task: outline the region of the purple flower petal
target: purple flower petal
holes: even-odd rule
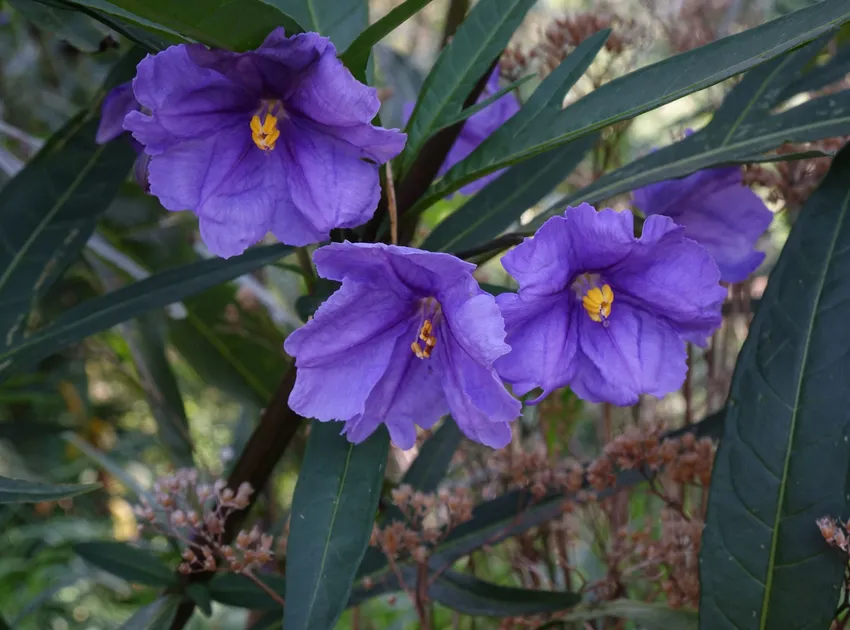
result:
[[[615,290],[627,293],[643,308],[666,318],[684,339],[702,345],[721,322],[720,308],[726,296],[726,290],[719,285],[720,273],[711,255],[702,247],[693,241],[682,236],[683,229],[666,216],[651,216],[645,221],[639,245],[628,258],[609,271],[607,276]]]
[[[380,198],[380,185],[377,167],[359,159],[359,152],[355,147],[298,122],[294,117],[282,129],[278,147],[273,153],[280,153],[284,172],[287,176],[292,203],[306,219],[327,237],[331,229],[339,227],[355,227],[368,221],[372,216]]]
[[[344,283],[342,287],[323,303],[311,320],[287,337],[284,347],[287,353],[296,358],[298,371],[295,386],[289,398],[290,407],[299,414],[323,421],[347,419],[365,412],[367,399],[375,386],[388,370],[393,352],[401,335],[408,330],[412,315],[410,303],[387,291],[381,292],[353,283]]]
[[[124,128],[132,132],[135,139],[145,146],[146,153],[156,155],[181,142],[202,140],[233,129],[241,130],[250,142],[248,127],[252,113],[259,105],[258,99],[216,71],[200,67],[190,59],[189,51],[192,47],[182,45],[170,47],[155,56],[149,55],[139,63],[133,89],[138,102],[151,113],[132,112],[125,117]]]
[[[574,358],[578,347],[577,327],[573,325],[571,300],[568,296],[556,295],[531,300],[527,303],[522,295],[506,293],[499,295],[496,299],[504,317],[506,329],[510,331],[506,341],[512,349],[511,353],[498,359],[495,364],[500,375],[513,385],[514,392],[522,396],[538,386],[543,389],[542,395],[528,404],[533,404],[546,397],[553,391],[568,384],[575,374]]]
[[[130,112],[139,109],[139,104],[136,100],[131,83],[127,82],[111,90],[104,99],[101,110],[101,120],[96,135],[96,143],[104,144],[116,138],[125,132],[123,125],[125,116]]]
[[[727,282],[738,282],[743,280],[757,268],[764,258],[764,254],[754,250],[757,241],[770,225],[773,215],[760,198],[743,184],[741,169],[735,166],[700,171],[682,179],[666,181],[644,187],[634,192],[635,203],[648,215],[668,215],[685,228],[685,235],[701,244],[712,254],[721,271],[721,279]]]
[[[607,327],[593,321],[582,313],[576,313],[579,332],[580,345],[572,388],[578,396],[592,402],[608,402],[623,406],[637,403],[640,394],[645,393],[659,398],[679,388],[684,380],[686,369],[686,351],[681,339],[674,329],[662,319],[621,300],[612,311]],[[598,372],[589,369],[588,363],[592,364]]]
[[[359,443],[371,434],[381,422],[385,423],[390,433],[392,442],[401,449],[410,449],[415,443],[417,425],[428,429],[449,411],[438,373],[430,362],[419,359],[411,352],[410,343],[418,335],[418,324],[412,324],[405,333],[399,336],[389,364],[393,366],[375,386],[368,398],[364,413],[346,423],[345,433],[352,442]]]
[[[193,208],[199,217],[202,236],[210,251],[222,257],[228,257],[242,253],[247,247],[261,239],[269,230],[272,213],[279,207],[286,204],[286,189],[276,176],[279,171],[272,166],[276,158],[256,150],[238,129],[190,142],[183,142],[152,158],[149,167],[149,180],[151,193],[157,196],[166,209],[176,211]]]

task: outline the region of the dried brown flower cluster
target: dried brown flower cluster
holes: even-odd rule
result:
[[[401,485],[392,492],[393,504],[404,514],[405,522],[395,521],[382,529],[375,525],[370,544],[382,550],[385,555],[394,560],[403,557],[408,557],[420,564],[426,562],[431,549],[442,540],[458,525],[471,519],[474,502],[471,494],[466,488],[458,488],[451,490],[443,488],[436,493],[424,493],[415,491],[408,485]]]
[[[778,162],[768,166],[761,164],[751,164],[746,167],[744,173],[745,182],[750,185],[756,184],[768,189],[768,199],[773,202],[780,202],[787,208],[793,210],[799,209],[819,185],[831,165],[832,157],[822,157]],[[784,155],[806,151],[818,150],[833,155],[850,140],[849,136],[832,138],[808,143],[787,143],[777,150],[777,154]]]
[[[517,46],[508,48],[502,57],[501,66],[503,75],[513,80],[517,80],[533,71],[545,76],[556,68],[576,46],[589,37],[605,28],[611,28],[612,32],[605,44],[605,50],[614,55],[622,54],[628,45],[634,45],[636,41],[635,21],[610,14],[584,12],[554,20],[541,34],[540,40],[525,52]]]
[[[850,553],[850,530],[847,522],[842,523],[840,520],[829,517],[823,517],[815,521],[823,537],[827,543],[840,549],[846,553]]]
[[[139,520],[139,532],[149,529],[180,541],[185,545],[178,571],[184,574],[199,572],[228,571],[245,573],[269,563],[273,558],[273,536],[262,534],[256,526],[250,532],[240,531],[233,546],[224,544],[223,537],[227,520],[234,512],[247,508],[254,491],[250,484],[243,482],[236,491],[227,487],[226,481],[218,479],[212,485],[199,483],[198,471],[194,469],[180,469],[173,474],[160,478],[154,485],[154,505],[145,497],[133,510]]]

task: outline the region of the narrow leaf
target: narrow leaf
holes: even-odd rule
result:
[[[293,499],[285,574],[299,578],[287,580],[284,626],[287,630],[328,630],[333,628],[348,601],[355,575],[368,546],[384,476],[390,437],[382,428],[360,445],[352,445],[340,432],[340,425],[335,422],[313,422],[304,460]]]
[[[698,622],[698,616],[696,611],[684,609],[671,609],[662,604],[623,599],[607,602],[602,602],[591,608],[572,611],[559,617],[559,620],[540,627],[536,630],[549,629],[553,630],[560,627],[567,628],[567,624],[607,618],[618,618],[636,623],[641,630],[696,630]]]
[[[406,129],[408,136],[405,149],[400,158],[400,176],[407,170],[426,141],[449,121],[460,113],[465,100],[481,77],[501,52],[535,0],[482,0],[470,12],[458,29],[453,39],[442,51],[432,70],[426,78]]]
[[[122,466],[110,456],[96,448],[78,435],[71,432],[67,432],[62,435],[63,439],[73,445],[109,473],[117,479],[129,490],[135,494],[139,498],[146,497],[147,493],[130,474],[126,472]]]
[[[55,485],[5,477],[0,477],[0,504],[13,503],[32,503],[44,501],[50,501],[74,496],[93,491],[101,487],[99,484]]]
[[[99,542],[78,543],[74,548],[77,554],[92,565],[119,577],[129,582],[152,586],[163,587],[174,585],[176,581],[176,574],[156,556],[149,552],[124,543],[103,541]]]
[[[535,590],[497,585],[472,576],[452,571],[447,571],[435,580],[429,591],[429,595],[437,602],[455,611],[469,615],[496,617],[515,617],[559,612],[573,607],[581,601],[581,597],[576,593]]]
[[[74,11],[45,5],[35,0],[8,0],[8,4],[28,19],[38,28],[45,31],[54,33],[60,38],[79,50],[88,53],[97,52],[107,32],[89,18]]]
[[[280,610],[280,604],[253,582],[245,576],[236,574],[223,574],[215,577],[208,583],[208,590],[213,600],[226,605],[245,608],[253,610]],[[278,576],[258,574],[258,578],[283,598],[286,585],[284,579]]]
[[[131,167],[135,154],[128,142],[115,142],[100,146],[94,141],[98,122],[91,112],[82,112],[57,132],[25,168],[0,191],[0,355],[25,337],[28,316],[38,300],[77,256],[92,233],[99,215],[106,209]],[[135,48],[116,66],[102,91],[119,82],[131,78],[136,64],[142,55]]]
[[[540,155],[510,168],[437,226],[421,246],[426,250],[457,252],[478,246],[497,236],[519,219],[522,214],[555,188],[576,168],[597,139],[597,134],[592,134],[560,148]]]
[[[514,141],[505,145],[505,151],[494,151],[492,146],[505,140],[497,131],[466,159],[452,168],[417,205],[424,207],[482,176],[623,120],[628,119],[719,82],[814,39],[850,19],[850,7],[845,0],[826,0],[738,34],[733,35],[640,69],[610,82],[569,106],[559,113],[551,125],[531,128]]]
[[[850,147],[837,154],[828,176],[802,209],[773,272],[737,364],[728,401],[724,435],[715,462],[700,561],[701,590],[700,628],[710,629],[731,627],[778,630],[830,626],[843,580],[847,560],[824,542],[815,523],[820,516],[845,516],[850,481],[850,441],[846,411],[850,403],[849,390],[842,385],[849,376],[847,358],[850,352],[850,256]]]
[[[534,78],[534,75],[528,75],[500,89],[491,95],[469,107],[462,109],[459,114],[446,120],[437,131],[453,126],[466,120],[494,103],[507,94],[517,89]]]
[[[462,435],[456,423],[448,416],[440,428],[425,442],[416,458],[402,479],[402,484],[407,484],[418,491],[426,493],[434,492],[442,480],[446,477],[450,464],[461,441]]]
[[[178,301],[266,265],[286,255],[292,249],[283,245],[270,245],[251,249],[244,254],[228,259],[210,259],[169,270],[103,296],[86,302],[68,311],[54,322],[37,333],[0,352],[0,378],[7,373],[14,362],[33,362],[86,337],[144,313]]]
[[[433,0],[406,0],[401,4],[395,7],[383,17],[360,33],[340,57],[343,62],[356,77],[365,77],[367,63],[373,46],[379,42],[404,22],[428,5]]]

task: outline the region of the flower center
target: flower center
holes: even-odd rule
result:
[[[572,287],[578,297],[580,297],[584,308],[592,321],[601,323],[607,327],[614,299],[614,293],[610,286],[602,282],[599,274],[581,274],[573,283]]]
[[[278,124],[279,117],[285,114],[282,105],[277,101],[264,102],[258,113],[253,116],[250,122],[250,126],[252,133],[252,138],[256,146],[266,152],[273,150],[280,135]]]
[[[429,359],[437,341],[435,328],[442,313],[440,304],[433,298],[428,298],[423,300],[420,309],[421,316],[424,317],[423,323],[418,330],[417,337],[411,344],[411,350],[420,359]]]

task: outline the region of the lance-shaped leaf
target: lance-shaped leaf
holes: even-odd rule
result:
[[[553,214],[562,212],[564,207],[584,201],[594,203],[657,181],[683,176],[704,168],[730,163],[759,161],[758,156],[789,141],[809,141],[850,133],[850,91],[814,99],[777,115],[770,116],[770,111],[782,101],[784,88],[797,72],[810,62],[825,42],[824,37],[806,46],[786,54],[749,72],[740,83],[729,93],[708,126],[678,142],[653,152],[596,180],[593,184],[552,204],[550,208],[533,222],[533,226],[539,225]]]
[[[99,122],[95,111],[83,111],[56,133],[26,167],[0,191],[0,353],[7,352],[22,340],[27,330],[28,318],[37,301],[77,256],[93,232],[97,219],[106,209],[131,167],[135,155],[129,143],[119,141],[99,146],[94,140]],[[132,77],[135,65],[142,56],[135,48],[114,69],[101,92]]]
[[[584,135],[633,117],[733,76],[808,42],[850,20],[850,5],[844,0],[826,0],[746,31],[727,37],[640,69],[610,82],[562,110],[551,124],[533,126],[513,142],[505,143],[505,127],[492,135],[465,160],[454,166],[417,204],[416,209],[421,209],[481,176],[564,144]]]
[[[242,255],[228,259],[209,259],[162,272],[146,279],[84,303],[68,311],[50,325],[33,335],[0,352],[0,380],[16,364],[32,363],[70,344],[151,310],[163,307],[259,268],[286,255],[292,249],[283,245],[270,245],[251,249]]]
[[[150,552],[124,543],[103,541],[77,544],[74,549],[84,560],[97,567],[132,583],[165,587],[174,585],[176,581],[176,574],[155,555]]]
[[[399,159],[401,176],[411,164],[426,141],[449,121],[459,114],[467,97],[473,88],[501,52],[535,0],[484,0],[476,5],[458,29],[450,44],[443,49],[433,68],[426,78],[415,107],[406,128],[408,136],[405,148]]]
[[[99,488],[100,484],[57,485],[4,477],[0,477],[0,504],[11,503],[34,503],[44,501],[50,501],[70,497],[89,492]]]
[[[850,440],[846,410],[850,404],[850,391],[845,385],[850,377],[850,195],[850,148],[840,152],[824,182],[803,208],[776,265],[737,364],[728,401],[724,435],[715,461],[700,564],[701,590],[700,627],[709,630],[736,629],[778,630],[829,627],[842,586],[847,559],[824,542],[815,520],[828,515],[846,517],[847,496],[850,492]]]
[[[286,602],[283,625],[289,630],[331,630],[346,606],[357,570],[368,546],[384,476],[389,444],[389,434],[381,428],[360,445],[351,444],[340,432],[340,424],[335,422],[313,422],[304,460],[293,497],[286,563]]]

